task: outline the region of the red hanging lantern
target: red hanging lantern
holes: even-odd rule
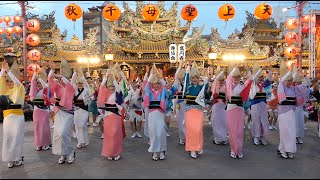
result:
[[[27,27],[30,31],[35,32],[37,32],[40,28],[40,22],[39,21],[35,19],[32,19],[27,22]]]
[[[309,32],[309,26],[308,25],[304,25],[302,29],[302,32],[305,34]]]
[[[33,75],[36,70],[37,68],[38,70],[38,74],[40,71],[40,65],[36,64],[29,64],[27,67],[27,72],[29,75]]]
[[[6,29],[7,36],[9,39],[14,32],[14,29],[11,27],[9,27],[7,28]]]
[[[145,6],[144,7],[142,10],[142,14],[143,18],[147,21],[153,21],[157,20],[160,14],[160,8],[159,10],[158,6],[151,4],[149,4]]]
[[[20,34],[22,32],[22,28],[20,26],[16,26],[14,27],[13,28],[15,33]]]
[[[291,58],[295,57],[298,53],[298,49],[292,46],[288,46],[290,47],[286,47],[284,51],[284,55],[289,58]]]
[[[288,32],[285,36],[285,41],[289,44],[290,44],[294,43],[297,39],[298,37],[296,33],[294,32]]]
[[[1,17],[0,16],[0,25],[3,21]]]
[[[234,18],[236,11],[234,7],[232,5],[228,4],[225,4],[221,6],[218,11],[218,15],[221,20],[228,21]]]
[[[6,31],[2,28],[0,28],[0,35],[3,35],[5,32]]]
[[[293,18],[289,18],[286,22],[286,28],[290,30],[292,30],[296,28],[299,24],[297,19]]]
[[[29,60],[36,61],[40,60],[41,56],[41,54],[39,50],[35,49],[31,50],[30,50],[27,55],[29,59]]]
[[[185,6],[184,6],[181,11],[180,14],[183,19],[187,21],[192,21],[196,19],[198,15],[198,11],[196,7],[190,4]]]
[[[4,22],[6,22],[6,26],[9,26],[9,24],[11,21],[11,20],[10,16],[5,16],[3,19]]]
[[[261,3],[263,4],[259,4],[255,9],[254,14],[257,19],[265,20],[270,18],[272,14],[272,7],[269,5],[265,3]]]
[[[310,15],[305,15],[301,18],[302,22],[307,23],[310,21]]]
[[[16,17],[15,15],[13,19],[14,21],[14,22],[18,24],[22,21],[22,17],[18,15],[16,15]]]
[[[40,37],[38,35],[34,34],[29,34],[27,37],[26,41],[28,45],[32,46],[36,46],[40,44]]]

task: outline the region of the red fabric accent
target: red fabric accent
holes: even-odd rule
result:
[[[123,140],[126,136],[125,127],[124,122],[125,114],[125,110],[123,109],[122,108],[121,113],[122,124],[122,128]]]
[[[263,88],[262,84],[257,83],[257,84],[259,88],[259,92],[260,92],[264,89]]]
[[[240,94],[241,97],[244,102],[246,102],[248,99],[249,94],[251,85],[252,85],[252,81],[253,80],[249,81],[248,85],[246,86]]]
[[[135,113],[141,116],[142,116],[142,111],[141,110],[137,110],[136,112],[135,110]]]

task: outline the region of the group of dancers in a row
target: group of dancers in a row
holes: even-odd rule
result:
[[[134,131],[132,137],[142,137],[140,131],[143,119],[145,119],[144,130],[144,135],[149,138],[149,151],[154,161],[166,159],[168,130],[172,108],[175,108],[180,145],[185,145],[185,150],[194,160],[203,153],[203,112],[209,101],[212,108],[211,120],[215,144],[230,144],[230,157],[235,158],[243,158],[244,125],[245,117],[244,102],[250,101],[252,125],[251,130],[254,145],[266,145],[269,130],[267,102],[277,99],[278,118],[280,139],[278,154],[283,158],[293,158],[293,154],[297,151],[296,144],[296,137],[303,137],[296,134],[300,129],[304,129],[304,115],[303,106],[305,102],[307,88],[310,84],[310,80],[294,68],[288,69],[282,61],[280,68],[280,77],[277,92],[277,97],[272,93],[272,70],[254,65],[252,70],[247,69],[241,73],[237,65],[229,65],[228,70],[217,67],[214,77],[201,77],[195,62],[191,63],[187,62],[184,68],[181,62],[175,74],[173,83],[166,82],[154,64],[150,70],[146,67],[146,74],[141,82],[134,80],[129,83],[119,65],[115,64],[103,77],[97,96],[97,106],[103,121],[101,121],[103,137],[103,142],[101,155],[106,157],[110,160],[119,160],[123,150],[123,140],[126,136],[124,126],[125,113],[129,117],[132,131]],[[35,72],[31,80],[31,87],[29,95],[34,104],[33,120],[34,128],[34,143],[37,150],[49,150],[52,143],[52,153],[59,156],[58,163],[73,163],[75,158],[75,149],[72,144],[72,134],[74,130],[78,142],[77,148],[87,147],[89,143],[87,125],[89,115],[88,106],[95,91],[87,82],[81,69],[74,70],[71,80],[55,73],[55,66],[51,61],[49,65],[51,69],[46,80]],[[0,107],[4,112],[3,131],[2,161],[7,162],[9,168],[21,165],[23,160],[24,128],[25,123],[22,108],[25,96],[25,89],[21,82],[13,74],[5,60],[0,73]],[[53,136],[51,139],[50,126],[50,108],[53,104],[54,108],[54,123]],[[205,99],[209,87],[211,91],[210,101]],[[214,79],[211,85],[208,84],[208,79]],[[173,106],[173,99],[176,100]]]

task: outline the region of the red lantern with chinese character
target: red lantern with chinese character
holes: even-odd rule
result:
[[[68,5],[65,8],[64,13],[66,18],[70,20],[75,21],[81,18],[82,16],[82,11],[81,7],[74,3],[72,3]]]
[[[41,54],[39,50],[35,49],[29,51],[27,57],[28,55],[29,60],[36,61],[40,60],[41,56]]]
[[[13,50],[13,48],[12,47],[8,47],[7,51],[10,52],[14,51]]]
[[[294,43],[297,39],[298,37],[296,33],[294,32],[288,32],[285,36],[285,41],[289,44],[290,44]]]
[[[18,24],[22,21],[22,17],[18,15],[16,15],[16,17],[15,15],[13,19],[14,21],[14,22]]]
[[[7,29],[6,27],[6,33],[8,38],[10,38],[13,33],[14,33],[14,29],[12,27],[8,27]]]
[[[158,18],[160,14],[160,10],[157,6],[152,4],[149,4],[145,6],[142,10],[142,14],[143,18],[147,21],[155,21],[157,18],[158,20]]]
[[[270,18],[272,14],[272,7],[269,5],[265,3],[261,3],[263,4],[259,4],[255,9],[254,14],[257,19],[265,20]]]
[[[198,11],[196,7],[190,4],[185,6],[182,9],[180,14],[181,14],[182,19],[186,20],[187,21],[192,21],[196,19],[198,15]]]
[[[3,28],[0,28],[0,35],[3,35],[5,31]]]
[[[40,28],[40,22],[38,20],[34,19],[29,19],[31,20],[28,20],[27,24],[27,28],[31,31],[33,32],[37,32]]]
[[[40,69],[41,71],[40,66],[41,65],[35,64],[29,64],[27,67],[27,72],[29,75],[33,75],[37,68],[38,70],[37,74],[38,73],[40,73]]]
[[[288,47],[286,47],[284,51],[284,55],[289,58],[291,58],[295,57],[298,53],[298,49],[296,47],[290,46]]]
[[[11,21],[11,20],[10,16],[5,16],[3,19],[4,22],[6,22],[6,26],[9,26],[9,24]]]
[[[302,29],[302,32],[305,34],[309,32],[309,26],[308,25],[304,25]]]
[[[298,20],[294,18],[291,18],[287,20],[286,23],[286,28],[290,30],[292,30],[296,28],[299,24]]]
[[[29,34],[27,37],[26,41],[28,45],[32,46],[36,46],[40,44],[40,37],[38,35],[34,34]]]
[[[3,21],[1,17],[0,16],[0,25]]]
[[[301,22],[308,23],[310,19],[310,15],[304,15],[301,20],[303,21]]]
[[[14,27],[13,28],[15,33],[20,34],[22,32],[22,28],[20,26],[16,26]]]
[[[235,13],[236,12],[234,7],[231,5],[229,4],[225,4],[223,5],[219,8],[218,13],[219,18],[225,21],[231,20],[233,17],[234,19]]]
[[[119,19],[121,15],[121,11],[116,5],[112,4],[108,4],[108,5],[104,7],[102,13],[104,18],[109,21],[115,21]]]

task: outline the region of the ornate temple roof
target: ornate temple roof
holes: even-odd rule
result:
[[[114,61],[117,62],[135,63],[158,62],[169,63],[169,44],[179,44],[184,43],[186,46],[186,60],[207,60],[208,43],[201,39],[201,34],[203,31],[205,26],[193,28],[191,35],[187,36],[186,35],[190,28],[192,22],[188,22],[183,26],[180,25],[180,19],[177,11],[178,3],[174,2],[169,10],[164,9],[164,1],[158,1],[158,6],[161,11],[159,18],[153,22],[148,22],[144,20],[141,14],[141,10],[146,4],[141,1],[136,1],[136,9],[134,12],[125,1],[123,4],[124,11],[120,19],[116,23],[110,22],[110,28],[103,27],[107,35],[107,40],[104,44],[104,50],[112,49],[114,56]]]
[[[58,64],[60,64],[62,58],[66,59],[69,64],[71,68],[78,67],[83,68],[87,68],[88,64],[81,64],[77,63],[77,58],[83,56],[95,55],[99,55],[100,54],[99,49],[95,48],[95,45],[97,41],[96,36],[97,32],[98,32],[96,28],[95,29],[91,29],[86,38],[84,41],[79,40],[79,38],[75,35],[74,34],[70,41],[65,41],[61,39],[61,35],[59,29],[55,28],[51,28],[52,35],[52,39],[53,43],[47,46],[47,49],[44,51],[41,59],[45,61],[52,61]],[[89,68],[90,67],[100,67],[104,65],[103,60],[101,60],[98,64],[92,65],[94,64],[89,64]]]

